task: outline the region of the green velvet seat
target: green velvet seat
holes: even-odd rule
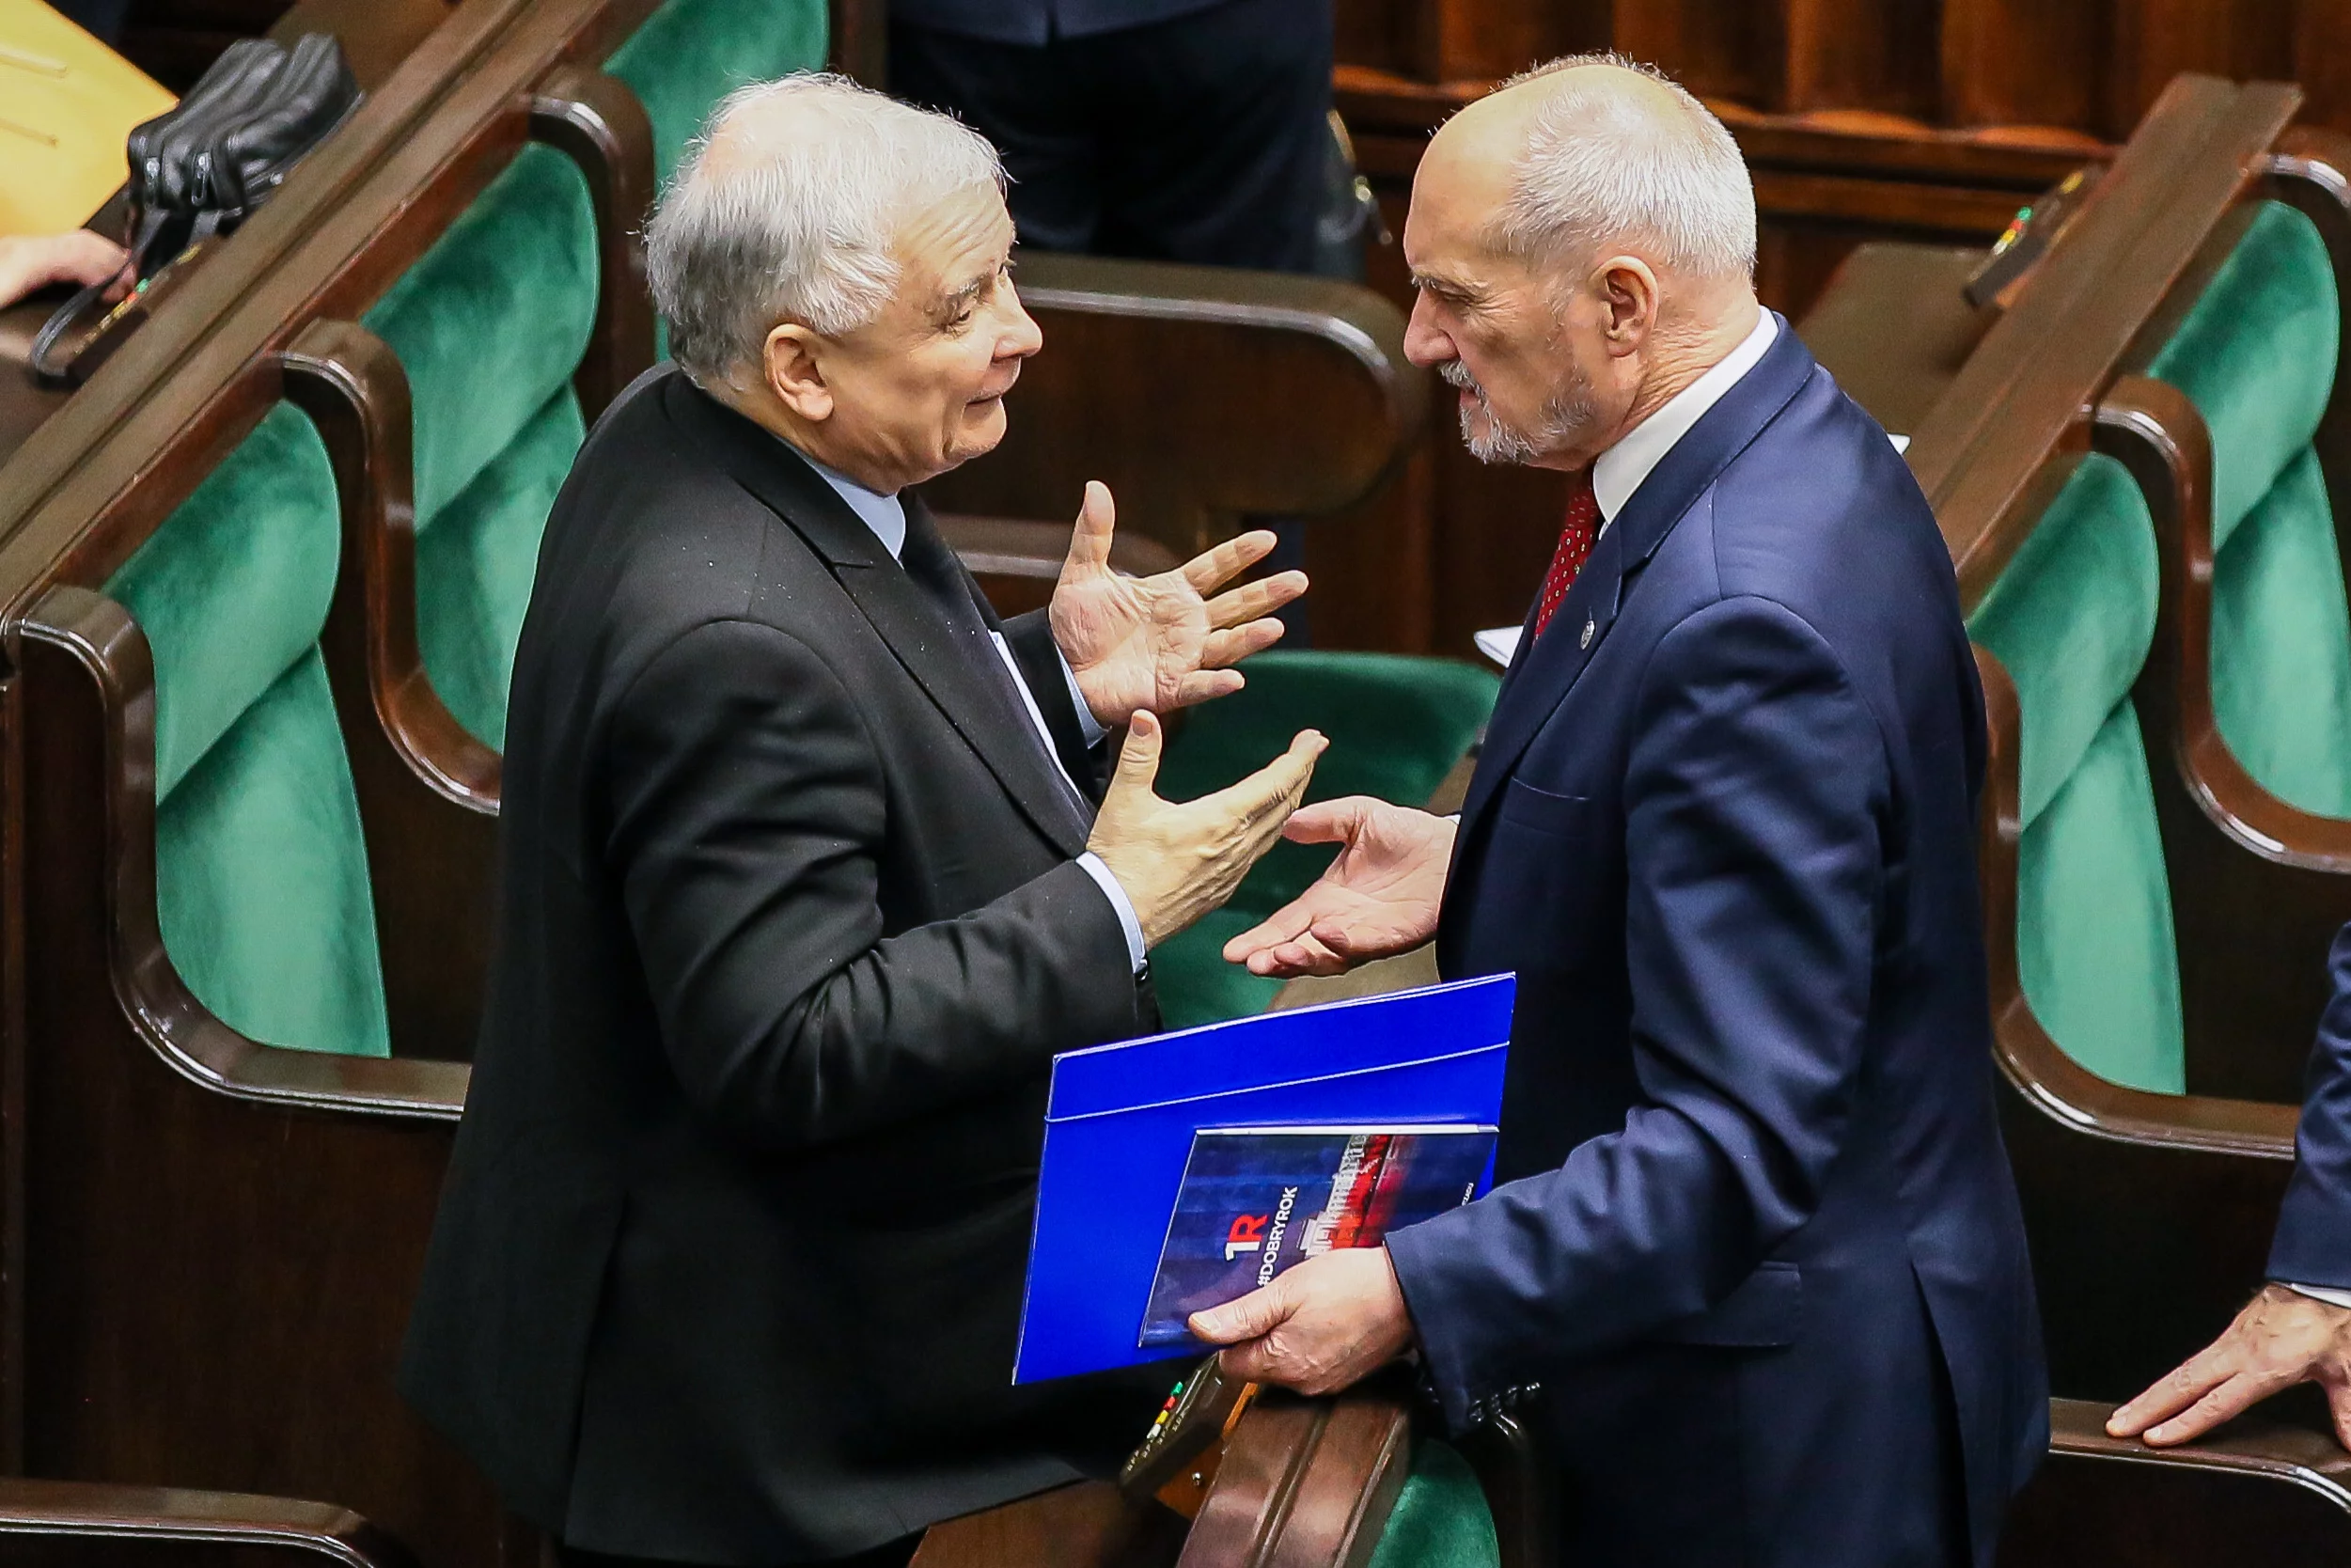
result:
[[[585,432],[569,383],[588,346],[598,298],[596,231],[588,187],[574,165],[551,148],[527,147],[366,315],[365,323],[390,345],[408,374],[413,406],[419,635],[429,677],[455,717],[493,747],[503,739],[507,683],[545,514]],[[651,125],[657,170],[667,172],[717,100],[736,86],[821,65],[825,48],[826,8],[816,0],[667,0],[611,56],[606,67],[639,96]]]
[[[1423,1439],[1415,1445],[1412,1466],[1371,1560],[1371,1568],[1498,1568],[1499,1549],[1491,1514],[1473,1470],[1455,1450],[1441,1441]]]
[[[419,532],[416,544],[417,625],[422,655],[436,691],[458,721],[487,745],[501,750],[514,653],[532,587],[543,525],[585,433],[577,398],[567,382],[539,409],[501,452]]]
[[[2316,814],[2351,817],[2351,624],[2332,510],[2312,442],[2333,391],[2341,320],[2331,261],[2315,226],[2296,210],[2272,201],[2259,206],[2242,237],[2149,364],[2149,373],[2175,384],[2197,405],[2212,434],[2214,566],[2211,662],[2215,713],[2224,740],[2251,776],[2280,798]]]
[[[159,921],[166,950],[195,996],[230,1027],[265,1043],[379,1057],[389,1052],[372,902],[355,795],[318,642],[336,575],[339,535],[336,490],[324,447],[306,416],[281,403],[105,585],[141,625],[152,651],[156,696],[156,870]]]
[[[1249,682],[1242,692],[1193,710],[1168,747],[1159,786],[1167,799],[1192,799],[1231,783],[1273,759],[1301,729],[1317,728],[1333,743],[1317,768],[1309,801],[1360,793],[1414,806],[1425,801],[1480,732],[1500,683],[1490,670],[1455,661],[1388,654],[1275,651],[1252,658],[1244,667]],[[1280,984],[1222,962],[1222,944],[1297,896],[1332,858],[1332,849],[1283,843],[1269,851],[1227,906],[1158,948],[1152,958],[1155,986],[1168,1027],[1185,1027],[1255,1013],[1266,1008]]]
[[[2184,1053],[2177,957],[2168,878],[2145,748],[2129,694],[2149,652],[2158,609],[2159,568],[2151,514],[2125,468],[2094,454],[2078,467],[1969,620],[1970,635],[2000,659],[2016,684],[2021,711],[2017,956],[2025,994],[2052,1039],[2080,1064],[2112,1081],[2161,1093],[2184,1091]]]

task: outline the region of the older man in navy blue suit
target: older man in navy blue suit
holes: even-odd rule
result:
[[[1471,1423],[1503,1407],[1538,1419],[1558,1459],[1573,1560],[1583,1566],[1988,1564],[2005,1504],[2046,1447],[2045,1384],[2020,1214],[1996,1125],[1974,843],[1984,720],[1949,557],[1927,505],[1892,446],[1753,294],[1754,198],[1734,143],[1695,99],[1653,73],[1588,58],[1532,72],[1450,121],[1422,158],[1404,243],[1418,293],[1407,348],[1456,385],[1472,450],[1573,475],[1566,529],[1525,628],[1459,823],[1358,798],[1301,811],[1289,836],[1344,846],[1323,882],[1226,950],[1261,973],[1324,972],[1434,938],[1448,976],[1516,971],[1520,986],[1494,1194],[1364,1251],[1330,1254],[1194,1323],[1238,1373],[1316,1391],[1346,1384],[1416,1342],[1450,1418]]]

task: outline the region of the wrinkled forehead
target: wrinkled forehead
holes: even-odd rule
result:
[[[956,193],[905,214],[899,222],[892,243],[892,254],[901,269],[899,296],[923,308],[994,276],[1013,246],[1015,229],[1003,198],[993,186],[979,186]]]

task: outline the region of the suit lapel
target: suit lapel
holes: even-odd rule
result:
[[[1704,496],[1729,463],[1765,429],[1815,369],[1814,361],[1782,319],[1778,336],[1760,362],[1702,416],[1651,472],[1601,535],[1586,566],[1541,637],[1533,637],[1531,615],[1503,684],[1463,809],[1463,844],[1489,808],[1502,782],[1597,653],[1639,572],[1676,525]]]
[[[669,390],[682,419],[707,436],[732,476],[798,534],[822,559],[888,650],[1038,830],[1063,854],[1083,854],[1089,825],[1006,683],[989,678],[1003,666],[974,609],[975,635],[961,635],[842,498],[789,445],[695,387],[681,375]],[[908,496],[909,527],[920,501]]]

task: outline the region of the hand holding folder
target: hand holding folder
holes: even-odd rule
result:
[[[1490,1132],[1498,1119],[1514,981],[1506,976],[1282,1012],[1062,1055],[1055,1062],[1015,1382],[1026,1383],[1199,1353],[1189,1336],[1146,1334],[1196,1144],[1252,1132],[1261,1150],[1276,1133],[1339,1150],[1361,1137],[1350,1181],[1367,1202],[1379,1194],[1376,1177],[1357,1183],[1371,1137],[1404,1133],[1426,1140],[1408,1165],[1434,1176],[1445,1141]],[[1326,1180],[1315,1194],[1296,1193],[1285,1229],[1293,1244],[1318,1223],[1343,1224]],[[1481,1191],[1490,1175],[1490,1143],[1482,1145],[1468,1192]],[[1241,1235],[1234,1247],[1271,1237],[1271,1210],[1262,1232]],[[1400,1205],[1408,1184],[1399,1181],[1387,1195]],[[1253,1254],[1237,1250],[1230,1261],[1246,1265]]]

